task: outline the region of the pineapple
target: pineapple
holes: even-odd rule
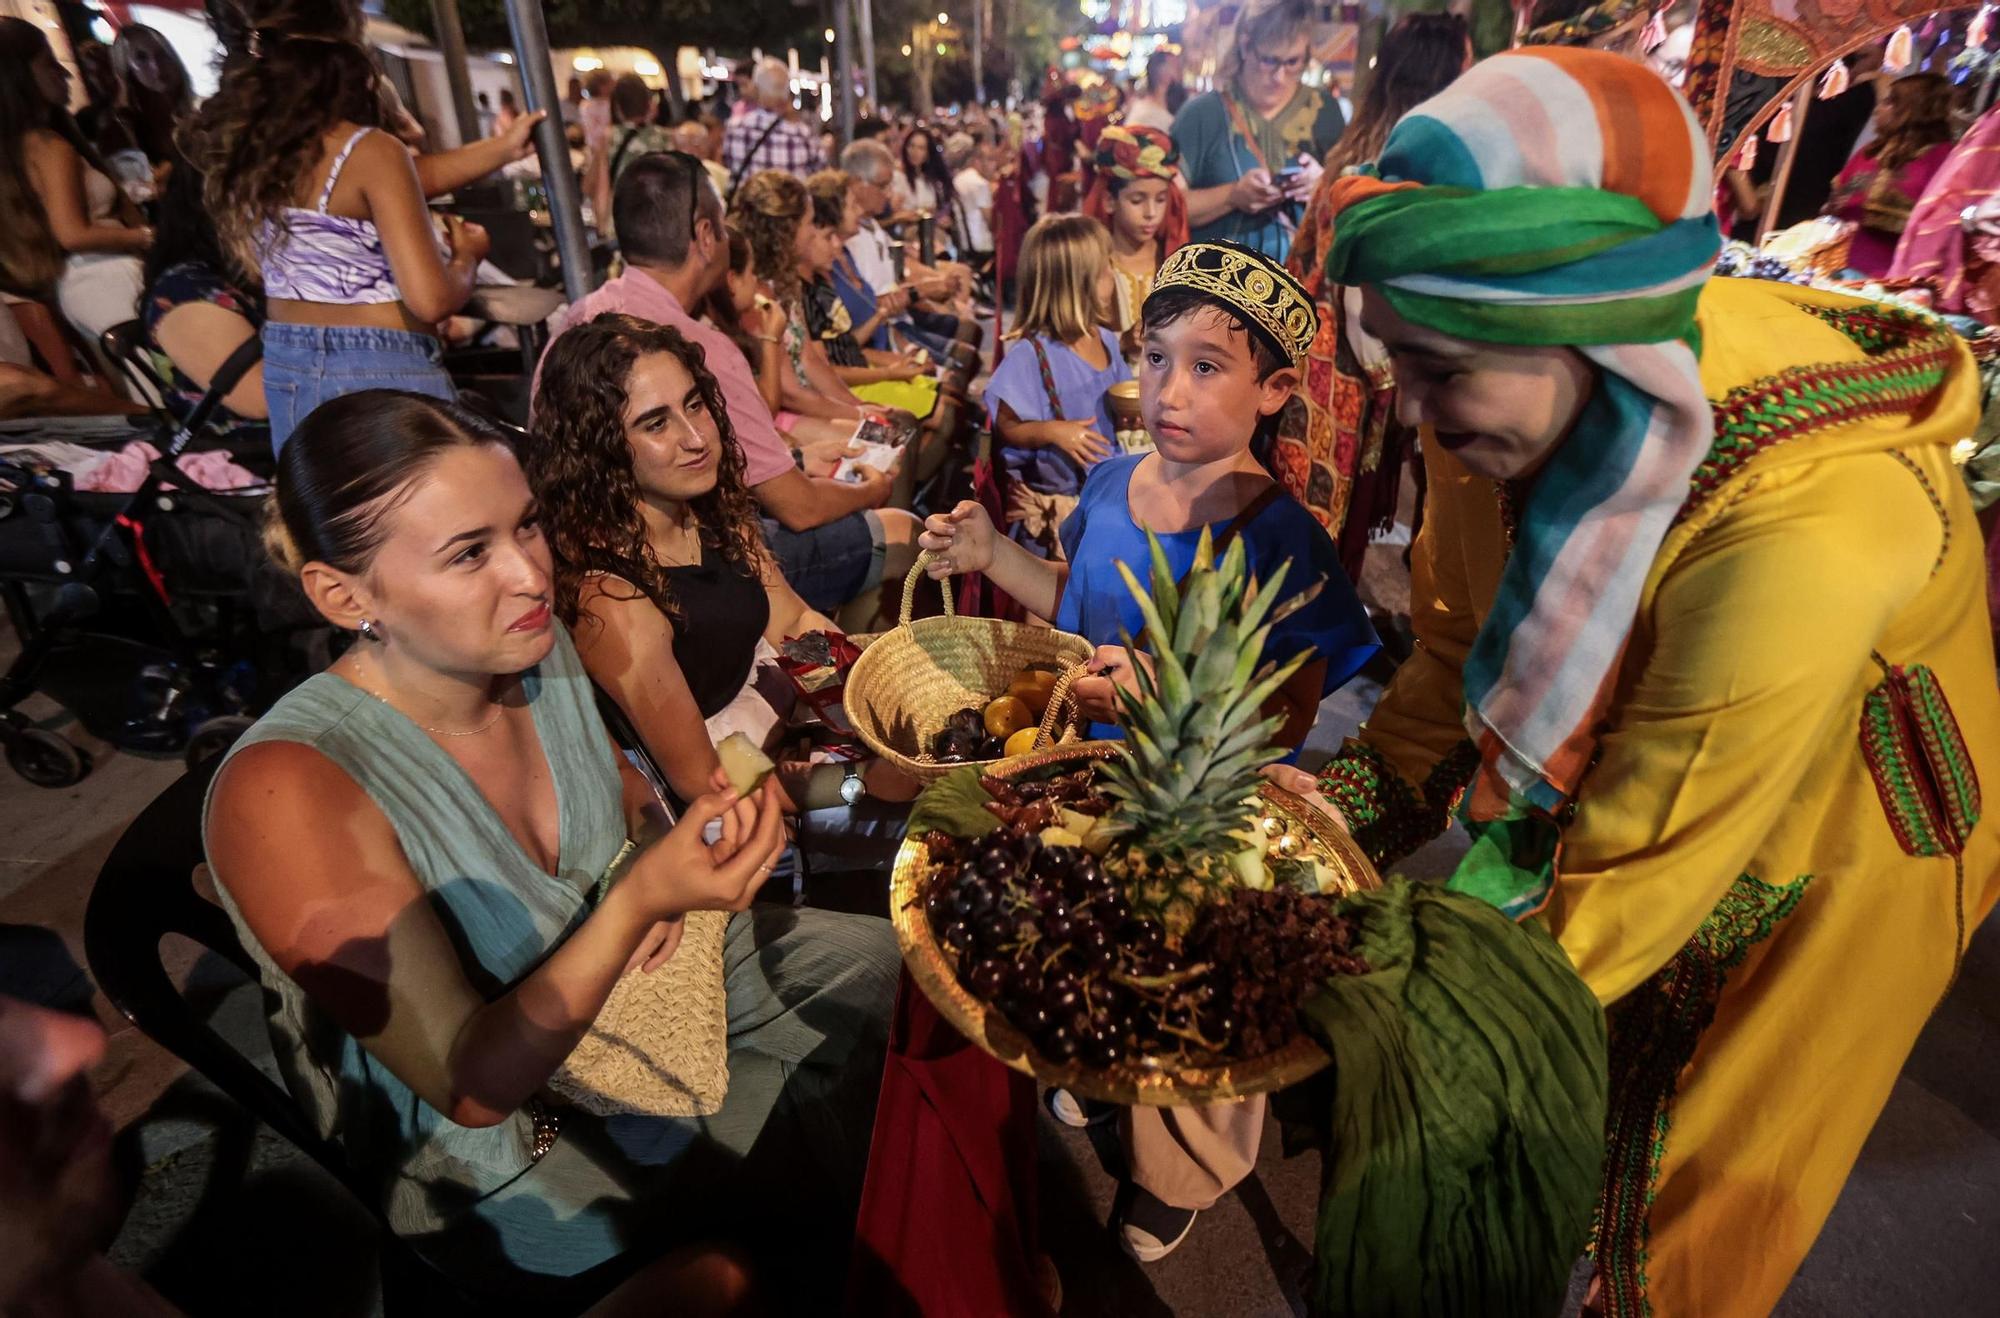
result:
[[[1307,659],[1305,653],[1280,666],[1259,662],[1272,626],[1318,593],[1308,589],[1274,612],[1273,603],[1287,567],[1280,567],[1263,589],[1249,574],[1243,544],[1234,541],[1217,564],[1211,539],[1205,530],[1186,578],[1176,583],[1159,542],[1149,531],[1151,592],[1123,562],[1119,570],[1140,605],[1153,672],[1136,664],[1141,692],[1120,691],[1126,739],[1121,755],[1102,770],[1118,836],[1104,862],[1123,881],[1135,913],[1158,919],[1176,944],[1200,906],[1233,886],[1270,886],[1262,865],[1263,841],[1253,822],[1260,767],[1279,754],[1269,744],[1281,721],[1263,716],[1262,706]]]

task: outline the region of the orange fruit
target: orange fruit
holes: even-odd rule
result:
[[[1031,669],[1022,671],[1011,681],[1007,694],[1024,702],[1038,720],[1045,712],[1056,682],[1056,673]]]
[[[1037,720],[1027,703],[1018,697],[1011,695],[1004,695],[995,699],[984,708],[983,721],[988,734],[1005,740],[1024,728],[1036,726]]]
[[[1003,753],[1005,757],[1010,758],[1026,754],[1034,750],[1040,729],[1036,726],[1029,726],[1016,731],[1007,738]]]

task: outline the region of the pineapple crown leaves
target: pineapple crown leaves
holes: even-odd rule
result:
[[[1171,808],[1152,825],[1197,843],[1237,824],[1243,797],[1255,789],[1258,769],[1277,752],[1268,744],[1282,721],[1259,716],[1263,705],[1307,661],[1305,652],[1283,665],[1259,663],[1273,624],[1306,602],[1296,596],[1273,608],[1288,565],[1281,567],[1261,590],[1249,571],[1242,543],[1231,544],[1218,565],[1209,533],[1203,532],[1188,574],[1176,582],[1159,541],[1149,533],[1151,593],[1122,562],[1118,568],[1140,609],[1153,660],[1152,671],[1135,663],[1140,691],[1119,691],[1127,732],[1126,752],[1105,770],[1114,794],[1138,806],[1152,801]]]

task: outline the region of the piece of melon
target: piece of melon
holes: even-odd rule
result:
[[[716,748],[723,769],[728,780],[739,796],[748,797],[758,791],[766,780],[775,770],[774,762],[743,734],[739,732],[729,734]]]
[[[1118,832],[1117,828],[1108,818],[1089,815],[1063,807],[1058,807],[1057,814],[1060,827],[1078,837],[1078,845],[1091,854],[1100,857],[1108,852]]]

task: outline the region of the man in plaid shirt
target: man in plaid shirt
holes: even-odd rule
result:
[[[824,167],[818,133],[804,121],[792,115],[789,66],[773,57],[759,63],[753,79],[758,105],[730,121],[726,130],[723,151],[724,162],[736,184],[763,170],[779,170],[803,178]]]

